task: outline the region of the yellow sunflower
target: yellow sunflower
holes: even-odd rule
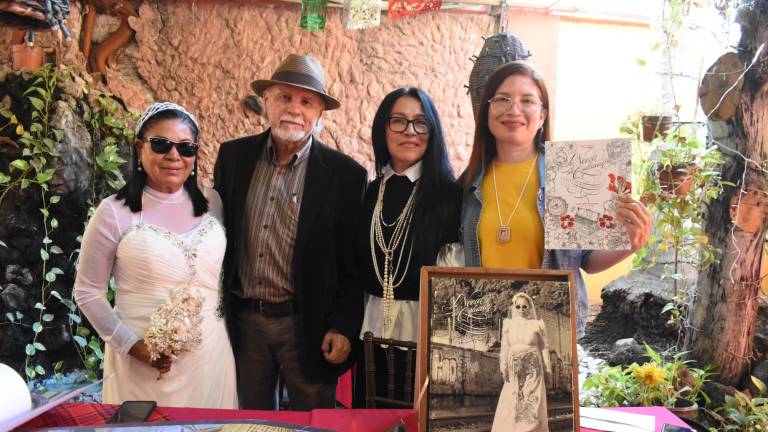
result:
[[[664,381],[666,377],[665,371],[654,362],[650,362],[636,368],[633,373],[637,380],[641,382],[648,387],[656,387]]]

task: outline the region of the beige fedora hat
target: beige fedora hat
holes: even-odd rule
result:
[[[276,84],[282,84],[294,86],[310,90],[320,94],[325,100],[326,110],[332,110],[340,107],[340,101],[326,93],[325,88],[324,72],[322,66],[313,56],[305,55],[289,54],[277,68],[269,80],[256,80],[251,83],[251,87],[256,94],[261,96],[263,91],[270,86]]]

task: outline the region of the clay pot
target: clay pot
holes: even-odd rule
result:
[[[13,69],[16,70],[23,68],[28,68],[32,69],[41,67],[44,63],[45,54],[43,48],[38,46],[23,43],[11,46],[12,61]]]
[[[664,115],[660,116],[643,116],[641,121],[642,127],[642,139],[646,142],[652,142],[657,134],[663,138],[665,138],[668,131],[672,124],[673,118],[671,115]]]
[[[698,416],[699,408],[697,403],[686,399],[677,399],[674,407],[669,407],[668,409],[677,416],[682,419],[695,420]]]
[[[693,170],[698,168],[694,165],[673,165],[675,166],[666,167],[659,171],[659,179],[661,190],[668,195],[674,195],[679,197],[685,195],[692,188],[692,176]]]

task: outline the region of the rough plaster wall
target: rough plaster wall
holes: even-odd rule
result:
[[[342,101],[342,108],[324,114],[325,129],[319,138],[325,143],[350,155],[372,172],[372,152],[370,146],[370,128],[377,106],[388,92],[400,86],[413,85],[421,87],[432,96],[441,115],[455,171],[460,172],[465,166],[469,156],[474,125],[469,97],[464,87],[473,64],[467,59],[481,50],[482,36],[492,34],[495,25],[493,17],[470,14],[438,13],[391,22],[383,17],[381,27],[364,31],[342,30],[340,10],[330,10],[325,31],[311,33],[300,29],[298,8],[259,6],[245,2],[207,3],[146,2],[140,9],[140,18],[130,18],[131,26],[137,31],[135,44],[128,46],[118,58],[118,66],[108,73],[110,91],[123,98],[132,110],[139,111],[151,100],[171,100],[181,103],[197,115],[202,124],[202,142],[206,150],[201,159],[201,172],[210,179],[219,143],[225,140],[262,131],[264,120],[244,108],[242,100],[251,93],[249,83],[255,78],[268,78],[283,58],[290,52],[313,54],[325,66],[328,91]]]

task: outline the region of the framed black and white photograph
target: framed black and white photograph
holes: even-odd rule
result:
[[[421,274],[420,318],[417,369],[417,386],[421,390],[414,407],[419,411],[420,430],[439,431],[578,431],[578,361],[576,357],[576,338],[571,271],[563,271],[425,267]]]

